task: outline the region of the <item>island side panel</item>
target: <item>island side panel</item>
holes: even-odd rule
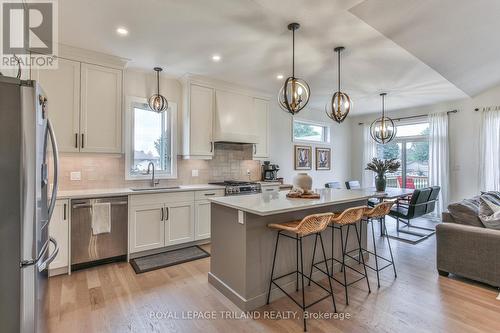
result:
[[[211,256],[209,278],[209,282],[214,286],[234,303],[241,308],[245,302],[243,296],[245,293],[245,266],[246,248],[245,249],[246,236],[245,225],[238,223],[238,210],[224,206],[215,203],[211,203]]]
[[[265,305],[271,272],[273,256],[277,233],[266,226],[270,223],[279,223],[299,220],[308,215],[327,212],[338,212],[353,207],[366,205],[366,200],[298,211],[267,216],[260,216],[245,212],[246,245],[245,286],[245,291],[242,295],[246,301],[243,309],[249,311]],[[296,249],[294,240],[284,237],[280,237],[274,277],[279,276],[295,270],[296,266]],[[307,273],[310,269],[315,236],[310,236],[303,239],[303,250],[304,268]],[[288,292],[295,292],[295,274],[280,280],[280,285]],[[327,228],[322,234],[327,258],[331,257],[331,229]],[[340,232],[336,230],[334,236],[335,240],[334,253],[336,258],[341,258]],[[353,228],[349,236],[348,248],[354,248],[357,244],[355,233]],[[284,297],[283,293],[274,286],[270,299]],[[321,273],[316,270],[312,277],[316,280],[324,278]],[[322,253],[318,242],[318,247],[316,251],[316,260],[320,260]],[[364,227],[362,241],[366,246],[366,228]],[[340,265],[335,264],[335,271],[340,271]],[[357,252],[352,254],[357,257]],[[299,287],[301,282],[299,277]]]

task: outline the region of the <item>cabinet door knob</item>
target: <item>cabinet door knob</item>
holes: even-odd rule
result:
[[[84,135],[85,135],[83,132],[81,135],[81,147],[83,150],[85,143]]]
[[[68,204],[64,203],[63,212],[63,220],[66,220],[67,218],[67,205]]]
[[[78,133],[75,133],[75,148],[79,149],[78,148]]]
[[[160,221],[163,221],[164,219],[164,209],[162,206],[161,211],[161,216]]]
[[[211,141],[210,144],[210,151],[212,154],[214,146],[213,144],[213,141]]]

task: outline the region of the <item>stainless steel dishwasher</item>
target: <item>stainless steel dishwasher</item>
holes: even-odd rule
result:
[[[72,270],[75,270],[109,262],[116,261],[126,260],[128,236],[127,238],[128,222],[128,197],[109,197],[107,198],[85,199],[72,200],[71,205],[71,264]],[[94,235],[92,229],[92,216],[95,204],[109,203],[110,207],[110,228],[109,232]]]

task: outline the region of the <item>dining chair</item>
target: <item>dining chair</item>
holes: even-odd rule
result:
[[[357,180],[348,180],[350,181],[346,181],[345,184],[347,189],[360,189],[361,187],[360,182]]]
[[[340,182],[334,181],[335,182],[330,182],[325,184],[325,188],[337,189],[341,189],[341,185]]]

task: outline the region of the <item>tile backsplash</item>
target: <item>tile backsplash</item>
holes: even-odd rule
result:
[[[252,160],[252,145],[224,143],[215,144],[214,156],[212,160],[184,160],[181,156],[177,158],[178,179],[159,180],[162,186],[169,186],[193,184],[200,184],[231,179],[240,180],[260,180],[261,174],[260,162]],[[125,180],[125,159],[123,154],[95,154],[83,153],[79,154],[68,153],[60,155],[60,190],[96,189],[109,188],[146,186],[150,183],[146,180],[129,181]],[[81,180],[71,181],[71,172],[81,172]],[[193,178],[191,170],[198,170],[198,176]]]

